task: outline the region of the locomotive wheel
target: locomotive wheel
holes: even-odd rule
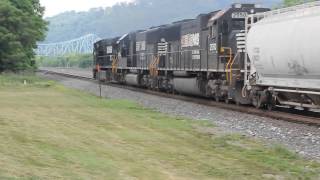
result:
[[[307,111],[306,112],[310,111],[310,108],[306,107],[303,107],[303,111]]]
[[[296,109],[296,106],[289,106],[289,109],[293,110]]]
[[[268,111],[272,111],[274,107],[274,105],[270,103],[266,105]]]
[[[96,79],[97,79],[97,73],[95,71],[93,74],[93,78]]]
[[[255,109],[259,109],[263,106],[262,105],[260,97],[255,98],[253,101],[253,105],[257,108]]]

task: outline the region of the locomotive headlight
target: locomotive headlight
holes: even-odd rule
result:
[[[254,14],[255,12],[254,8],[253,10],[252,8],[250,11],[251,14]]]

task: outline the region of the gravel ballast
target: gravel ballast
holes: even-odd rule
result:
[[[126,99],[134,101],[145,107],[151,108],[163,113],[180,116],[197,120],[207,120],[211,121],[219,128],[223,131],[233,133],[238,133],[264,140],[274,143],[283,145],[289,149],[309,159],[320,161],[320,128],[317,127],[266,118],[233,111],[230,111],[222,109],[179,100],[166,98],[148,94],[141,93],[124,89],[102,85],[102,95],[111,99]],[[99,96],[99,87],[97,83],[83,80],[68,78],[56,75],[40,74],[42,76],[59,82],[68,87],[88,92]]]

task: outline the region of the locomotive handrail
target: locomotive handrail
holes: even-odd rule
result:
[[[113,74],[117,73],[118,59],[118,57],[116,56],[111,57],[113,58],[112,61],[112,72]]]
[[[224,57],[229,58],[228,61],[228,62],[225,69],[226,71],[226,76],[227,82],[228,80],[231,84],[231,81],[232,77],[229,77],[229,69],[230,69],[229,67],[231,64],[233,58],[232,57],[232,48],[228,47],[222,47],[221,50],[221,52],[225,52],[223,51],[228,50],[229,52],[230,53],[226,56]]]
[[[158,69],[157,69],[159,64],[159,60],[160,60],[158,56],[154,56],[153,58],[153,62],[150,63],[149,68],[150,74],[153,78],[154,77],[158,76]]]
[[[182,53],[186,52],[199,51],[206,51],[206,49],[195,49],[191,50],[187,50],[175,51],[166,52],[166,54]],[[158,54],[156,55],[162,54],[164,53],[137,53],[139,54],[135,54],[127,56],[127,57],[131,57],[140,55],[144,54],[142,55],[153,55]]]
[[[237,52],[237,53],[233,59],[230,65],[230,85],[231,85],[233,77],[233,68],[232,68],[235,62],[235,61],[239,54],[239,52]]]
[[[206,49],[194,49],[192,50],[188,50],[178,51],[174,51],[166,52],[166,54],[182,53],[186,52],[199,51],[206,51]],[[135,54],[126,56],[127,57],[131,57],[143,55],[158,55],[161,53],[139,53]],[[101,58],[104,57],[112,57],[115,55],[105,55],[101,56],[96,56]]]

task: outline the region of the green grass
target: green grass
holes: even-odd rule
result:
[[[300,158],[281,147],[277,146],[271,147],[239,135],[226,134],[216,129],[213,125],[206,121],[194,121],[176,117],[169,117],[149,109],[145,109],[134,103],[124,100],[101,100],[89,94],[65,88],[52,82],[48,82],[32,76],[26,77],[9,75],[0,77],[0,172],[0,179],[119,179],[267,179],[319,179],[320,165]],[[24,79],[28,81],[27,85],[23,85]]]

